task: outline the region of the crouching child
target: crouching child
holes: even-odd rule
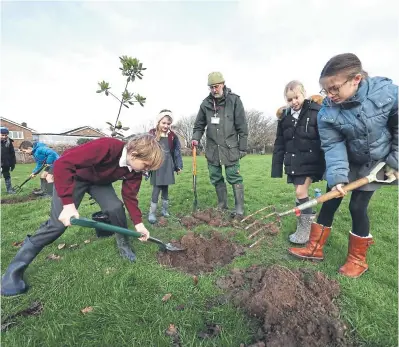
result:
[[[54,162],[59,158],[59,154],[51,148],[47,147],[44,143],[38,142],[23,141],[20,145],[19,149],[24,153],[33,156],[36,163],[36,165],[32,172],[30,176],[33,178],[38,174],[43,166],[45,167],[40,176],[40,190],[33,193],[41,196],[52,196],[54,179],[53,174],[53,170]]]
[[[111,224],[122,227],[127,228],[127,221],[124,206],[117,196],[112,183],[122,178],[122,197],[137,232],[142,233],[141,241],[146,241],[150,234],[142,222],[142,215],[138,205],[137,195],[139,191],[142,179],[142,171],[149,170],[156,170],[161,166],[163,159],[163,152],[156,138],[148,134],[135,136],[126,144],[118,139],[110,138],[101,138],[71,149],[65,152],[54,164],[54,180],[55,188],[51,205],[50,218],[32,235],[28,235],[25,239],[22,246],[8,267],[2,279],[1,288],[1,295],[10,296],[21,294],[27,290],[27,286],[23,279],[24,271],[44,247],[59,238],[70,224],[71,217],[80,217],[77,209],[86,193],[90,194],[100,206],[102,211],[109,216]],[[136,261],[136,255],[130,246],[128,236],[115,233],[117,246],[122,257],[126,258],[132,262]]]

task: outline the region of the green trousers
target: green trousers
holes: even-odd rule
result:
[[[238,161],[236,163],[230,166],[225,166],[225,173],[227,182],[232,185],[237,184],[241,184],[243,183],[243,179],[241,175],[240,174],[240,165]],[[224,179],[222,171],[222,166],[218,166],[212,165],[208,163],[208,168],[210,180],[212,185],[216,186],[221,183],[224,183]]]

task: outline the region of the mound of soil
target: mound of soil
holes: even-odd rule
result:
[[[223,237],[220,233],[215,232],[214,231],[209,239],[201,235],[197,235],[192,232],[190,232],[183,236],[179,242],[172,242],[172,244],[186,250],[179,252],[160,252],[158,255],[158,261],[160,264],[176,268],[195,275],[202,272],[211,272],[216,267],[225,265],[229,263],[236,257],[245,253],[244,247],[233,243]]]
[[[269,347],[276,347],[283,346],[287,347],[304,346],[314,347],[335,346],[352,346],[345,336],[346,327],[339,317],[339,311],[334,302],[340,291],[339,285],[336,281],[327,279],[323,273],[304,269],[293,271],[278,265],[273,265],[266,268],[255,266],[243,270],[237,269],[232,270],[230,275],[217,280],[217,286],[228,291],[228,295],[235,305],[241,307],[250,315],[259,319],[262,323],[262,330],[257,342],[254,346],[265,345]]]
[[[188,229],[191,229],[195,227],[200,224],[206,224],[213,227],[232,227],[241,229],[257,221],[253,218],[250,218],[242,223],[238,220],[230,217],[230,213],[217,210],[217,209],[210,208],[205,210],[195,212],[190,216],[185,216],[180,219],[181,224]],[[271,219],[268,219],[266,223],[264,223],[258,220],[259,223],[255,224],[251,227],[251,231],[261,228],[264,228],[262,230],[268,234],[276,235],[279,231],[279,221],[275,218],[271,217]]]

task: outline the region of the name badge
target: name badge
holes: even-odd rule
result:
[[[219,124],[220,122],[220,118],[218,117],[212,117],[211,120],[211,124]]]

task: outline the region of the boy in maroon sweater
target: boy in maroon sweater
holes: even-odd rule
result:
[[[100,206],[103,213],[107,214],[111,224],[127,228],[127,221],[123,204],[118,198],[112,184],[112,183],[122,178],[122,197],[136,230],[143,235],[139,240],[146,241],[150,234],[143,224],[141,212],[138,206],[137,194],[140,188],[142,177],[142,171],[156,170],[161,166],[163,159],[163,152],[156,138],[150,135],[139,135],[130,140],[126,145],[120,140],[112,138],[101,138],[66,151],[54,164],[54,188],[50,215],[50,219],[41,225],[35,233],[26,237],[22,246],[7,269],[1,284],[1,295],[10,296],[21,294],[27,290],[27,286],[23,279],[23,273],[27,267],[44,247],[59,238],[70,224],[71,217],[79,217],[78,208],[85,194],[89,193]],[[136,257],[130,246],[128,237],[120,234],[115,234],[117,246],[122,256],[133,262]]]

